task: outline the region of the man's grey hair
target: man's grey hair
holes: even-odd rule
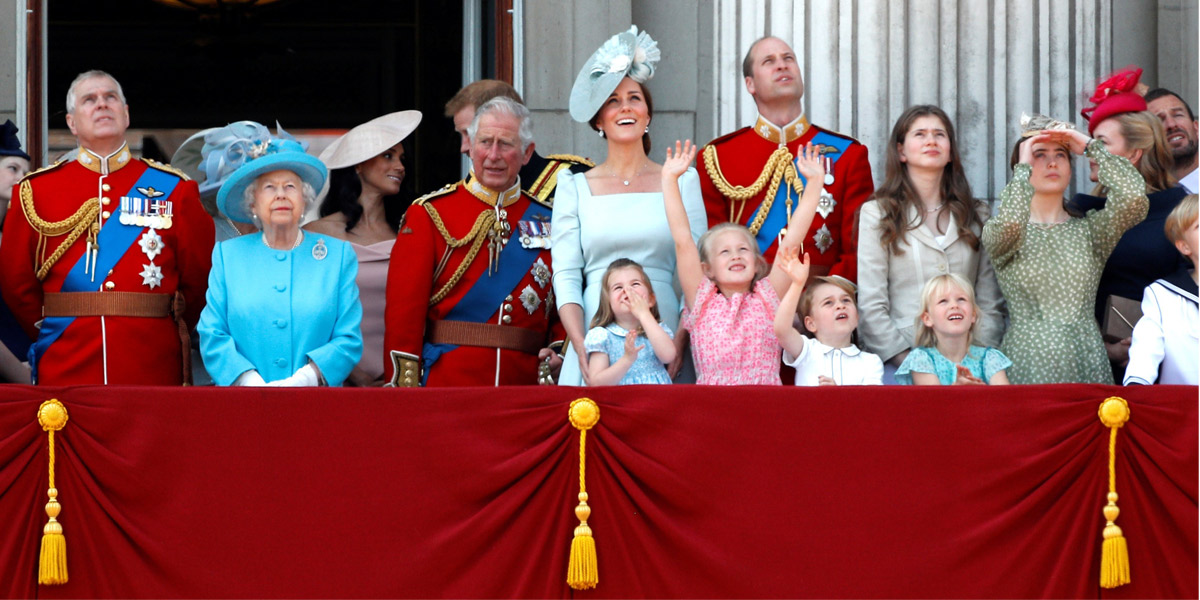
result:
[[[499,96],[490,100],[477,108],[474,119],[468,127],[467,132],[473,145],[475,141],[479,122],[482,116],[492,112],[506,114],[516,117],[520,123],[518,132],[521,145],[521,151],[525,152],[534,141],[533,136],[533,128],[531,114],[527,107],[507,97]]]
[[[250,215],[254,225],[261,229],[262,225],[253,210],[255,199],[257,176],[254,182],[247,186],[243,194],[243,210]],[[303,215],[309,206],[312,206],[316,198],[316,192],[312,185],[307,182],[302,180],[302,195],[304,202],[304,206],[299,211]]]
[[[66,109],[68,114],[73,113],[76,106],[76,86],[87,79],[102,77],[112,80],[116,85],[118,96],[123,104],[127,104],[121,84],[110,74],[101,70],[89,70],[78,75],[69,86],[66,98]]]

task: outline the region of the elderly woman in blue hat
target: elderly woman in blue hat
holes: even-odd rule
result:
[[[664,208],[660,165],[648,158],[653,102],[646,84],[661,56],[655,41],[635,26],[611,38],[589,58],[575,81],[568,104],[572,118],[593,128],[607,143],[606,160],[584,173],[561,172],[558,179],[551,227],[554,289],[560,317],[568,333],[569,347],[559,380],[564,386],[585,383],[588,367],[584,346],[587,327],[598,309],[603,273],[616,258],[629,258],[640,264],[650,278],[664,326],[677,329],[680,309],[674,246]],[[708,228],[696,170],[690,167],[678,182],[695,239]]]
[[[223,182],[216,199],[220,211],[236,222],[252,223],[262,231],[223,241],[215,246],[206,305],[198,326],[205,365],[217,385],[340,386],[363,353],[360,326],[362,312],[356,283],[357,261],[352,247],[346,242],[300,229],[299,224],[307,205],[315,201],[316,191],[322,187],[328,172],[318,159],[305,153],[302,144],[289,139],[262,139],[250,145],[246,161]]]

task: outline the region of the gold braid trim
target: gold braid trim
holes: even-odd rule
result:
[[[429,306],[435,304],[445,298],[462,277],[473,261],[486,238],[486,232],[490,230],[495,221],[496,217],[493,210],[486,210],[482,211],[468,234],[462,238],[456,239],[449,232],[436,209],[430,203],[424,203],[420,205],[426,210],[431,220],[447,245],[451,249],[457,249],[471,242],[471,247],[448,281],[429,299]]]
[[[736,214],[731,204],[730,222],[740,223],[746,201],[756,196],[766,187],[766,193],[756,218],[748,227],[753,235],[757,234],[771,208],[781,180],[786,182],[799,196],[803,191],[803,185],[795,169],[794,158],[785,146],[780,146],[771,154],[758,178],[749,186],[733,186],[724,176],[719,163],[715,146],[709,145],[703,152],[704,164],[710,178],[719,192],[733,202],[738,202]]]
[[[88,240],[94,244],[99,227],[96,220],[101,208],[99,198],[90,198],[71,216],[63,220],[55,222],[47,222],[37,215],[34,204],[32,189],[29,181],[25,180],[20,184],[19,193],[25,217],[33,229],[39,233],[39,239],[37,253],[42,263],[35,274],[39,280],[44,280],[50,269],[84,232],[88,232]],[[70,233],[65,240],[59,244],[50,257],[43,259],[47,238]]]

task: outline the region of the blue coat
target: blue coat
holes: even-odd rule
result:
[[[362,311],[356,279],[358,263],[350,243],[306,231],[301,245],[290,251],[273,250],[264,245],[261,232],[220,242],[215,246],[205,307],[197,327],[205,366],[217,385],[230,385],[247,370],[256,369],[267,382],[286,378],[312,360],[329,386],[340,386],[362,355],[361,325]],[[319,261],[313,251],[320,240],[327,252]]]

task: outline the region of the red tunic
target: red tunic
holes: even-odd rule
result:
[[[467,306],[458,307],[478,280],[489,278],[489,256],[486,230],[476,234],[485,238],[481,248],[446,295],[431,305],[430,301],[458,271],[472,246],[471,240],[456,248],[449,248],[443,233],[439,232],[432,215],[436,214],[454,241],[467,237],[482,214],[496,211],[486,189],[477,196],[468,190],[474,180],[456,184],[415,202],[406,214],[390,258],[385,315],[385,378],[391,380],[394,368],[389,354],[393,350],[425,359],[426,322],[448,320]],[[539,251],[533,267],[522,263],[522,273],[509,273],[518,283],[496,295],[484,305],[470,307],[472,313],[487,317],[473,321],[535,331],[545,346],[563,337],[555,309],[550,280],[551,255],[548,245]],[[459,345],[440,355],[427,371],[426,386],[537,385],[539,358],[534,354],[492,347]],[[548,220],[549,209],[515,187],[503,194],[507,221],[511,227],[509,245],[522,243],[519,221],[532,204],[538,206]],[[546,268],[537,267],[537,260]]]
[[[169,168],[132,157],[125,147],[107,159],[108,174],[101,174],[104,159],[82,148],[77,158],[31,174],[13,190],[13,199],[0,246],[0,278],[4,299],[24,329],[35,339],[38,333],[36,322],[41,321],[44,294],[61,290],[66,275],[86,252],[87,235],[79,236],[40,282],[36,275],[39,266],[67,239],[67,235],[45,236],[45,251],[38,253],[39,234],[30,223],[21,199],[21,187],[29,184],[36,215],[46,222],[64,221],[89,199],[101,197],[102,219],[119,217],[120,200],[147,169],[156,168],[176,176]],[[171,317],[76,317],[41,356],[37,368],[39,385],[110,384],[182,385],[183,381],[181,346],[177,324]],[[194,328],[204,304],[214,238],[213,222],[200,205],[197,184],[183,177],[167,198],[173,205],[172,227],[157,230],[165,248],[152,261],[135,241],[117,261],[111,271],[87,280],[97,293],[117,291],[174,295],[177,290],[183,293],[186,302],[185,321]],[[161,283],[152,288],[144,283],[143,270],[152,262],[161,269]]]
[[[835,161],[833,170],[834,182],[826,187],[837,203],[825,218],[818,212],[804,241],[804,247],[811,260],[811,276],[834,274],[856,281],[856,225],[859,207],[873,194],[873,183],[866,147],[851,138],[810,125],[802,115],[798,120],[784,128],[775,127],[761,117],[753,128],[747,127],[712,141],[701,152],[697,159],[702,193],[705,203],[710,227],[723,222],[735,221],[748,226],[764,198],[771,182],[743,204],[722,194],[714,183],[722,174],[729,185],[748,187],[760,176],[768,159],[784,139],[793,161],[798,149],[819,134],[840,138],[841,143],[848,145]],[[715,150],[717,162],[710,170],[704,158],[710,147]],[[829,233],[828,247],[823,250],[818,233],[824,226]],[[773,241],[763,254],[769,262],[773,262],[777,243]]]

